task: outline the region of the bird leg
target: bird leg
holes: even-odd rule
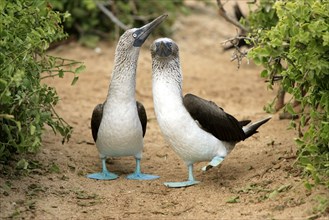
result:
[[[212,161],[208,163],[208,165],[203,167],[202,170],[205,171],[206,171],[212,168],[213,167],[218,166],[224,159],[224,157],[216,156],[211,160]]]
[[[108,171],[106,165],[106,158],[102,158],[102,171],[103,172],[99,173],[88,174],[87,177],[91,179],[104,180],[113,180],[119,177],[115,174]]]
[[[136,165],[135,172],[131,174],[130,173],[127,177],[127,179],[134,180],[150,180],[159,178],[159,176],[147,174],[143,174],[141,171],[140,164],[140,159],[136,158]]]
[[[186,187],[194,185],[199,183],[201,181],[196,181],[193,174],[193,164],[189,164],[191,165],[188,165],[188,181],[182,182],[165,182],[164,185],[171,188],[175,188]]]

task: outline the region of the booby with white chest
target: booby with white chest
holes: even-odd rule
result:
[[[250,124],[251,120],[239,121],[219,107],[215,103],[201,98],[191,94],[182,95],[182,74],[179,57],[179,49],[176,43],[172,40],[168,38],[159,38],[151,45],[152,65],[152,88],[153,92],[154,108],[157,120],[164,137],[170,144],[175,152],[182,158],[188,167],[188,180],[183,182],[166,182],[165,185],[169,187],[184,187],[193,185],[199,183],[193,176],[193,164],[197,162],[206,161],[210,161],[208,165],[202,169],[207,170],[214,166],[219,165],[230,152],[238,142],[246,139],[256,133],[258,128],[272,118],[268,117],[257,122]]]
[[[146,180],[158,178],[158,176],[141,173],[140,163],[143,147],[143,138],[146,131],[147,117],[145,109],[143,105],[135,100],[136,75],[137,63],[141,46],[150,34],[168,15],[162,15],[151,22],[140,28],[133,28],[125,31],[120,38],[116,48],[115,54],[114,67],[106,101],[102,104],[97,105],[93,111],[91,121],[92,135],[102,161],[102,172],[86,175],[89,179],[110,180],[118,178],[116,174],[109,172],[106,166],[106,159],[110,157],[134,156],[136,160],[136,167],[135,172],[127,176],[128,179]]]

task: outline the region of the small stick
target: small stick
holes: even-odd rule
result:
[[[109,17],[112,21],[114,23],[122,29],[124,30],[128,30],[130,28],[124,24],[110,11],[102,4],[100,2],[96,2],[96,4],[103,13]]]
[[[218,13],[219,11],[219,15],[223,17],[225,20],[239,28],[241,30],[247,33],[248,33],[249,30],[240,23],[229,16],[226,12],[220,0],[217,0],[217,4],[219,8]]]

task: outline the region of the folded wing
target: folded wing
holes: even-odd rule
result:
[[[204,130],[210,133],[220,140],[230,142],[237,142],[246,139],[246,136],[242,128],[244,125],[249,123],[251,121],[242,121],[240,122],[231,115],[225,112],[222,108],[218,106],[213,102],[203,99],[192,94],[188,94],[184,96],[183,103],[185,107],[190,114],[193,119],[198,121],[198,122]]]

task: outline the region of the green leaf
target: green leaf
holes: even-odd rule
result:
[[[6,83],[8,82],[2,79],[0,79],[0,91],[5,89],[8,83]]]
[[[262,78],[267,78],[268,76],[268,70],[264,69],[261,73],[262,74],[260,74]]]
[[[239,196],[236,196],[232,197],[227,200],[226,199],[226,203],[238,203],[239,201]]]
[[[285,192],[292,188],[293,187],[289,184],[285,185],[283,185],[278,188],[277,191],[281,193],[281,192]]]
[[[0,114],[0,118],[10,119],[14,119],[14,116],[13,115],[5,114]]]
[[[49,172],[54,173],[60,173],[61,172],[59,167],[57,167],[59,166],[55,164],[51,164],[51,166],[49,168]]]
[[[268,198],[272,199],[278,195],[279,193],[279,191],[277,190],[275,190],[271,192],[268,196]]]
[[[287,104],[286,104],[285,108],[287,112],[293,115],[295,114],[295,112],[291,104],[289,103]]]
[[[78,67],[75,71],[76,74],[78,74],[85,70],[86,68],[86,66],[84,65],[82,65]]]
[[[73,79],[71,84],[72,86],[75,85],[79,78],[78,76],[75,76],[74,79]]]
[[[64,76],[64,70],[62,69],[61,68],[58,72],[58,76],[61,78],[65,77]]]
[[[309,190],[311,190],[312,189],[314,185],[309,183],[308,181],[304,183],[305,188]]]
[[[16,169],[21,170],[26,170],[28,168],[28,164],[29,164],[27,160],[23,159],[22,159],[17,163],[16,168]]]
[[[63,20],[66,21],[64,20],[68,18],[71,17],[71,14],[67,11],[65,13],[64,11]]]
[[[31,124],[30,127],[30,134],[33,135],[35,134],[36,128],[35,126]]]

